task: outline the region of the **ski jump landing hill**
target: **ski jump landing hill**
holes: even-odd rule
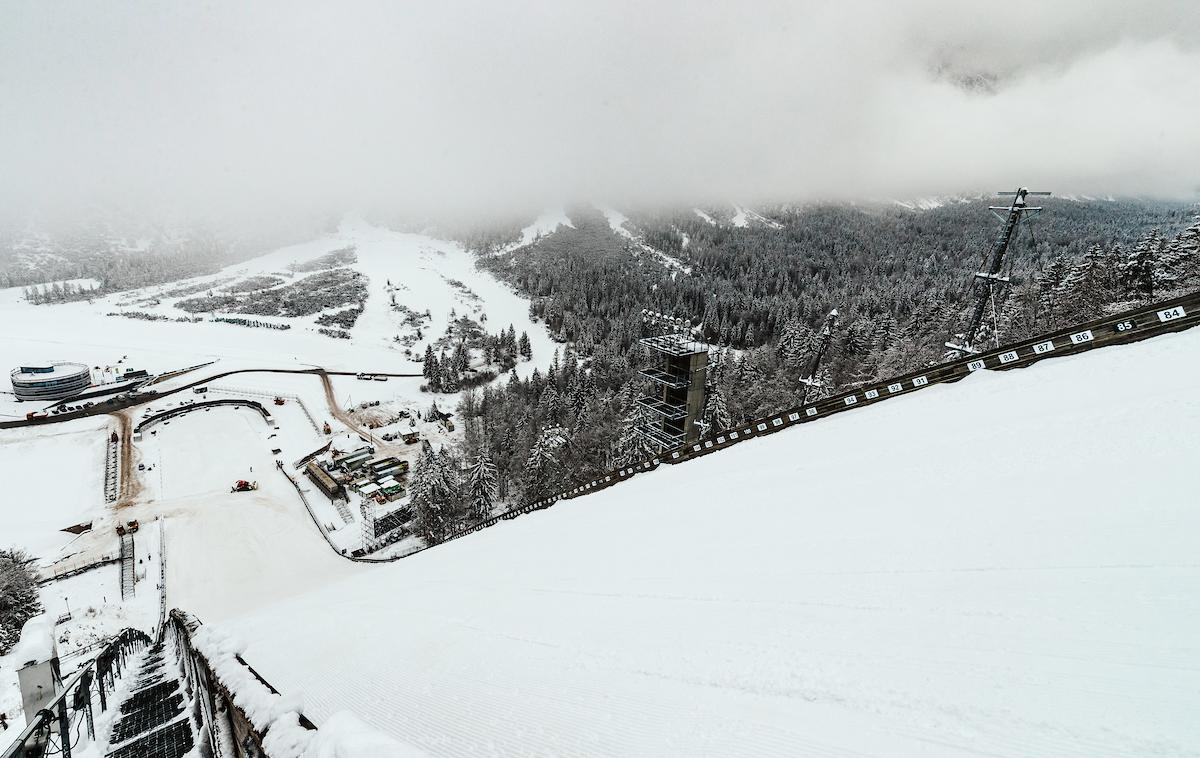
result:
[[[389,565],[332,564],[346,569],[251,606],[210,611],[206,663],[180,648],[183,615],[171,616],[184,669],[210,682],[193,690],[226,699],[225,707],[184,708],[196,735],[224,726],[212,713],[233,712],[272,758],[305,754],[305,745],[335,734],[351,712],[397,741],[363,732],[374,747],[337,755],[427,755],[736,756],[1187,756],[1200,752],[1200,728],[1192,713],[1200,683],[1200,511],[1195,506],[1195,375],[1200,366],[1200,331],[1166,335],[1195,324],[1200,305],[1192,295],[840,395],[723,433],[670,461],[725,451],[706,465],[664,467],[660,458],[570,490],[556,507]],[[909,398],[780,437],[772,432],[901,395]],[[305,702],[303,721],[291,708],[297,697]],[[978,370],[1030,365],[1019,373]],[[241,551],[231,547],[219,559],[237,561]]]
[[[987,351],[904,374],[881,382],[878,386],[844,392],[810,404],[789,409],[714,434],[702,441],[666,451],[658,456],[631,463],[575,485],[552,496],[515,508],[454,533],[440,544],[481,531],[502,521],[547,508],[560,501],[576,498],[616,485],[636,475],[654,470],[662,464],[679,464],[799,424],[807,423],[935,386],[957,382],[978,371],[1024,368],[1040,361],[1074,355],[1101,347],[1137,342],[1157,335],[1189,329],[1200,323],[1200,291],[1012,343]],[[410,553],[404,556],[377,559],[350,558],[362,562],[391,562],[416,554]]]
[[[1044,361],[1019,372],[968,371],[954,388],[932,381],[905,399],[805,427],[804,433],[754,435],[699,465],[672,466],[475,534],[395,563],[355,571],[246,611],[207,620],[218,632],[246,641],[244,657],[282,692],[301,697],[317,727],[344,709],[430,755],[760,756],[1189,756],[1200,750],[1195,694],[1200,688],[1200,509],[1195,508],[1195,375],[1200,366],[1200,330],[1168,335],[1159,307],[1137,326],[1154,339],[1097,350],[1067,350],[1072,335],[1088,330],[1101,343],[1100,325],[1054,337],[1055,353],[1075,352],[1069,360]],[[867,389],[853,405],[833,397],[817,407],[860,407]],[[998,354],[970,358],[997,367]]]

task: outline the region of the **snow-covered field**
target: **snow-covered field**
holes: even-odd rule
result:
[[[325,368],[350,371],[419,373],[425,345],[443,335],[452,315],[486,316],[485,329],[494,333],[512,324],[517,334],[528,332],[534,359],[516,366],[521,376],[549,363],[556,346],[543,325],[530,322],[527,302],[505,284],[475,267],[474,257],[459,244],[419,234],[395,232],[351,216],[326,237],[274,251],[211,275],[99,298],[95,301],[37,306],[24,302],[22,288],[0,289],[0,322],[13,326],[0,333],[0,352],[13,366],[55,359],[76,360],[100,367],[122,365],[158,373],[215,360],[214,364],[186,376],[187,382],[229,370],[252,368]],[[292,325],[285,331],[212,322],[186,323],[142,320],[105,315],[111,312],[138,311],[174,318],[190,315],[174,305],[202,293],[207,284],[214,290],[255,277],[272,276],[291,282],[288,267],[353,245],[358,259],[351,267],[369,278],[366,306],[346,341],[319,334],[315,316],[297,317],[245,316],[262,321]],[[419,314],[430,313],[409,356],[395,337],[412,336],[402,313],[392,308],[392,296],[397,304]],[[419,382],[393,382],[376,386],[377,396],[420,400]],[[7,386],[0,389],[0,417],[21,417],[35,406],[14,401]],[[530,227],[530,234],[554,230],[561,221],[547,216]],[[171,296],[172,290],[197,287],[202,292]]]
[[[291,484],[275,467],[275,457],[271,453],[274,432],[254,410],[224,408],[190,413],[154,427],[156,434],[146,433],[137,450],[147,469],[143,474],[144,496],[134,506],[121,510],[126,518],[166,517],[168,561],[167,584],[169,606],[186,609],[206,621],[255,606],[272,598],[291,595],[349,572],[355,566],[334,554],[326,544]],[[238,478],[258,482],[258,491],[235,493],[229,491]]]
[[[0,516],[5,527],[0,535],[0,548],[20,547],[41,558],[56,558],[60,547],[71,541],[72,535],[59,530],[90,519],[104,504],[104,482],[106,439],[111,421],[106,415],[48,427],[0,431],[0,481],[4,481],[4,495],[0,499]]]
[[[998,375],[981,372],[964,381],[762,439],[498,526],[392,565],[342,572],[319,569],[323,546],[315,540],[286,596],[216,624],[246,642],[246,659],[280,690],[304,697],[317,723],[342,708],[432,755],[995,756],[1183,756],[1200,754],[1200,563],[1200,521],[1194,477],[1200,405],[1193,400],[1200,332],[1192,331]],[[270,538],[238,528],[226,530],[226,560],[262,567],[279,549]],[[245,500],[218,506],[251,514],[258,504]]]

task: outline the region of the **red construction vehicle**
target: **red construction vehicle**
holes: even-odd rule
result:
[[[281,406],[285,404],[285,399],[277,395],[274,399],[274,404],[277,406]]]
[[[257,490],[258,488],[257,482],[252,482],[245,480],[238,480],[231,489],[231,492],[243,492]]]

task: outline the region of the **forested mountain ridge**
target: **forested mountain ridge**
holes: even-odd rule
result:
[[[520,249],[484,243],[479,265],[509,281],[531,300],[531,309],[565,345],[550,371],[467,394],[460,409],[467,433],[463,463],[495,465],[500,496],[526,502],[649,452],[632,428],[642,419],[634,400],[639,393],[641,310],[647,308],[694,320],[714,346],[707,416],[713,430],[797,404],[800,397],[799,371],[812,348],[814,331],[832,307],[842,315],[821,375],[818,396],[943,360],[946,340],[963,329],[971,302],[970,278],[994,243],[999,224],[986,208],[995,201],[979,199],[918,211],[895,205],[822,205],[761,211],[762,219],[739,227],[693,211],[632,215],[626,227],[646,243],[688,266],[690,274],[665,265],[613,231],[594,208],[570,209],[573,224]],[[1131,303],[1157,300],[1200,285],[1200,219],[1196,205],[1147,201],[1070,201],[1049,199],[1031,230],[1024,225],[1011,249],[1012,280],[985,321],[984,339],[994,323],[1004,341],[1086,320]],[[414,491],[418,511],[438,507]]]
[[[640,330],[636,320],[643,307],[669,313],[701,323],[708,340],[720,345],[746,350],[774,343],[788,321],[814,328],[831,308],[839,308],[843,336],[859,340],[861,331],[901,330],[932,351],[925,359],[938,359],[945,338],[968,303],[970,278],[993,243],[999,226],[986,207],[992,201],[980,199],[917,212],[890,205],[823,205],[763,212],[772,225],[751,223],[743,227],[708,222],[693,212],[632,216],[629,224],[647,244],[689,266],[689,275],[664,267],[610,230],[598,212],[586,208],[572,209],[573,229],[564,228],[528,246],[483,258],[479,264],[511,282],[534,302],[534,311],[545,317],[551,330],[586,356],[607,345],[623,353]],[[1013,290],[1018,292],[1097,247],[1121,255],[1157,232],[1165,240],[1188,226],[1199,209],[1185,204],[1144,201],[1090,202],[1049,200],[1044,214],[1023,226],[1011,250]],[[944,323],[939,331],[929,323],[933,317]]]

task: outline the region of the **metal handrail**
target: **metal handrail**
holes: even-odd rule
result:
[[[56,716],[55,711],[65,707],[65,700],[79,682],[85,672],[89,671],[91,666],[95,663],[95,657],[84,666],[79,669],[67,682],[60,693],[44,708],[37,713],[37,718],[30,722],[11,745],[0,756],[4,758],[20,758],[29,739],[46,727]]]
[[[150,639],[145,633],[128,627],[109,643],[104,650],[84,663],[62,686],[61,690],[34,718],[17,737],[15,741],[0,754],[0,758],[22,758],[25,754],[30,740],[44,731],[48,733],[54,720],[58,722],[59,748],[63,758],[70,758],[72,749],[78,742],[72,744],[70,730],[70,715],[68,711],[68,696],[72,697],[73,703],[70,710],[76,712],[84,710],[90,739],[95,737],[92,709],[91,685],[95,681],[102,711],[107,709],[107,681],[115,663],[118,675],[129,648],[150,645]]]
[[[681,420],[687,417],[687,409],[686,404],[682,403],[677,404],[668,402],[659,398],[653,397],[640,397],[635,401],[637,405],[650,411],[658,414],[669,420]]]

